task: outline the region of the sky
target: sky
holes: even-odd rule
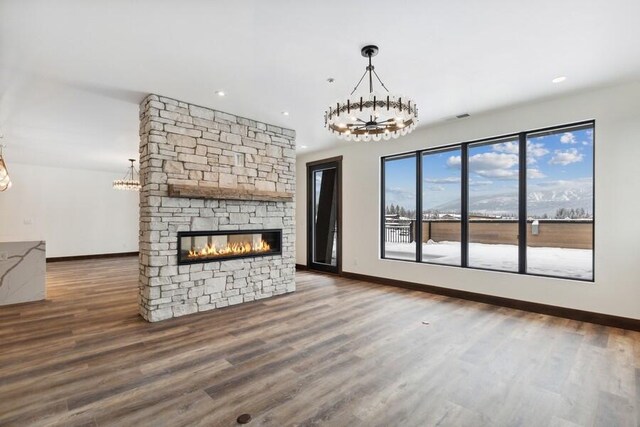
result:
[[[592,203],[593,151],[593,129],[572,129],[568,128],[550,133],[529,134],[527,140],[527,175],[528,213],[553,215],[559,207],[573,208],[582,207],[589,211]],[[500,213],[517,212],[519,159],[517,138],[489,144],[469,145],[469,198],[471,211]],[[460,148],[445,150],[427,152],[423,158],[423,210],[437,209],[443,212],[460,212]],[[415,157],[389,160],[385,165],[386,191],[385,200],[387,205],[398,204],[408,209],[415,209]]]
[[[385,173],[385,206],[395,205],[399,205],[411,210],[415,210],[416,180],[416,160],[413,155],[412,157],[402,158],[387,160],[384,167]]]

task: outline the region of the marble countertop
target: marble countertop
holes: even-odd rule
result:
[[[46,280],[46,245],[44,241],[25,241],[23,242],[0,242],[0,305],[5,305],[33,301],[43,300],[46,296],[45,284]]]

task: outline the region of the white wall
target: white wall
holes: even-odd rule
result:
[[[343,271],[402,280],[596,312],[640,319],[640,187],[640,82],[623,85],[514,107],[414,131],[411,135],[386,142],[357,143],[340,141],[340,148],[299,156],[297,166],[297,263],[306,265],[306,162],[343,154]],[[385,260],[379,258],[380,157],[389,154],[579,121],[595,118],[595,283],[557,279]],[[421,106],[425,109],[438,100],[430,100]]]
[[[10,157],[5,160],[13,183],[12,188],[0,194],[0,241],[45,240],[47,247],[47,257],[53,257],[128,252],[138,251],[138,192],[116,191],[111,188],[112,180],[122,178],[122,174],[116,174],[108,172],[48,167],[11,163]]]

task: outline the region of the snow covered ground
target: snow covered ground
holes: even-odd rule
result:
[[[569,249],[550,247],[528,247],[527,252],[528,273],[585,279],[592,279],[592,251],[584,249]],[[518,247],[514,245],[469,243],[469,266],[507,271],[518,271]],[[443,241],[438,243],[424,243],[422,247],[423,251],[423,261],[442,264],[460,265],[460,242]],[[391,258],[415,260],[415,243],[394,243],[386,242],[385,251],[387,257]]]

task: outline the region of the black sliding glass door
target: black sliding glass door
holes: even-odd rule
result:
[[[341,227],[340,223],[341,215],[341,157],[318,162],[308,163],[307,168],[307,192],[308,198],[307,209],[308,215],[307,266],[312,269],[337,273],[340,272]]]

